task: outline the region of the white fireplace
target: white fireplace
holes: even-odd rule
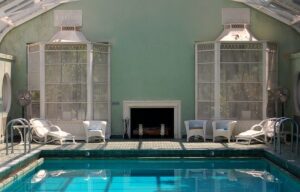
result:
[[[177,100],[158,100],[134,101],[130,101],[126,100],[128,101],[123,101],[123,119],[129,119],[129,124],[127,127],[127,133],[130,139],[131,137],[131,126],[130,122],[131,114],[131,109],[136,108],[172,108],[174,112],[174,138],[176,139],[180,139],[181,137],[181,101]]]

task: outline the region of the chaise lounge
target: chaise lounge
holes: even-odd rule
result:
[[[43,140],[43,143],[49,143],[58,140],[60,143],[61,145],[67,139],[69,139],[73,141],[74,144],[75,142],[75,137],[71,134],[61,130],[62,129],[58,126],[53,124],[49,121],[45,119],[35,118],[34,118],[30,120],[30,123],[33,130],[32,131],[32,138],[35,142],[40,143],[42,142],[39,140]]]
[[[242,141],[247,142],[247,144],[251,144],[251,141],[257,141],[263,143],[267,142],[268,138],[272,138],[274,134],[274,128],[276,125],[277,118],[270,118],[262,121],[258,124],[253,125],[250,129],[235,136],[237,144],[238,143]]]

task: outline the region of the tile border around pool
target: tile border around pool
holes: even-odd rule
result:
[[[1,165],[0,172],[0,181],[7,177],[9,175],[13,172],[22,168],[29,164],[29,163],[34,161],[38,159],[40,156],[40,150],[34,150],[27,154],[25,154],[22,156],[16,159],[15,159],[8,163],[2,166]]]
[[[44,158],[40,158],[36,160],[34,160],[27,165],[23,168],[19,170],[13,175],[10,176],[6,178],[0,182],[0,190],[4,189],[5,188],[11,184],[15,181],[19,179],[40,165],[44,162]]]
[[[262,157],[267,159],[271,161],[280,167],[285,169],[300,179],[300,167],[293,162],[287,160],[277,154],[272,152],[265,149],[211,149],[189,150],[160,150],[154,149],[156,150],[41,150],[41,157],[50,158],[57,158],[61,157],[70,158],[110,158],[126,158],[152,157],[156,158],[161,157],[181,157],[179,158],[188,157],[208,157],[212,158],[217,157],[226,157],[224,158],[233,157]]]
[[[294,175],[295,176],[300,179],[300,168],[298,164],[298,167],[294,161],[290,161],[283,158],[274,153],[275,152],[264,150],[264,154],[263,157],[269,160],[275,164],[276,165],[286,170],[290,173]]]

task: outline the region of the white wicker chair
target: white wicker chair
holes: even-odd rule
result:
[[[225,120],[215,120],[212,122],[213,132],[213,142],[215,142],[215,138],[218,137],[224,137],[228,139],[228,141],[229,143],[232,136],[232,133],[235,128],[237,124],[237,121]]]
[[[85,127],[86,137],[86,141],[88,144],[90,136],[91,137],[97,137],[105,142],[105,133],[107,125],[107,122],[105,121],[96,121],[92,120],[90,121],[83,121],[84,129]]]
[[[185,124],[186,131],[187,135],[187,142],[189,141],[190,137],[195,136],[202,136],[205,143],[206,139],[206,130],[207,120],[189,120],[184,122]]]

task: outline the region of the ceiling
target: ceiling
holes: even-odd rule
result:
[[[78,0],[0,0],[0,43],[3,38],[10,30],[19,25],[57,6],[61,4],[66,3]],[[300,33],[300,0],[232,0],[234,1],[243,3],[260,11],[294,28]]]
[[[55,7],[61,4],[73,1],[75,0],[0,0],[0,42],[1,42],[3,38],[10,30],[19,25]]]
[[[300,32],[300,0],[232,0],[234,1],[243,3],[264,13],[288,25]]]

